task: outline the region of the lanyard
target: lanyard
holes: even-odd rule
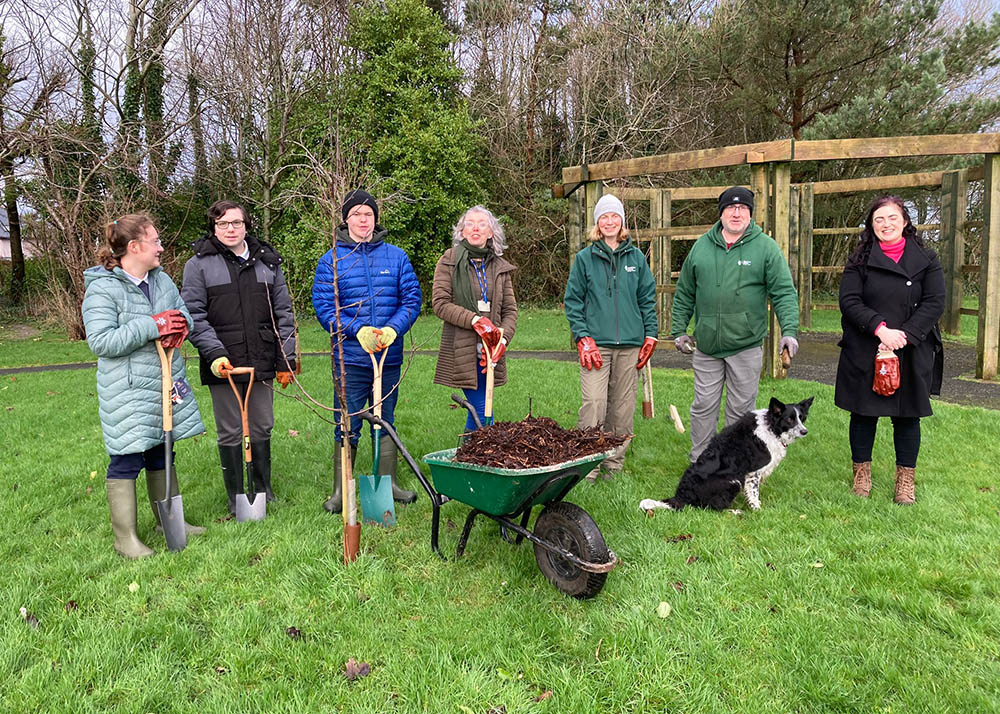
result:
[[[469,261],[474,271],[480,287],[483,303],[487,302],[487,283],[485,261],[486,260],[480,261],[477,266],[477,262],[470,258]]]

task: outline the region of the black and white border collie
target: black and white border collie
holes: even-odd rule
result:
[[[718,510],[729,508],[740,490],[744,489],[749,507],[754,510],[760,509],[759,487],[761,483],[775,469],[785,456],[788,444],[808,434],[804,424],[813,401],[812,397],[798,403],[787,405],[772,397],[768,408],[749,412],[714,436],[695,462],[688,467],[681,478],[674,496],[664,501],[645,499],[640,502],[639,508],[646,511],[657,509],[681,510],[687,505]]]

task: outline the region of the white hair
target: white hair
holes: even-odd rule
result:
[[[489,222],[490,228],[493,234],[492,239],[494,252],[498,256],[502,255],[507,246],[504,229],[501,223],[491,211],[481,205],[475,205],[464,212],[453,228],[453,246],[459,244],[463,239],[463,232],[467,216],[471,213],[480,213],[486,216]]]

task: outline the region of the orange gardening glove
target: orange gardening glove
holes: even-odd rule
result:
[[[656,348],[657,339],[652,337],[646,337],[643,344],[639,349],[637,365],[637,370],[641,370],[645,367]]]
[[[595,342],[592,337],[582,337],[577,343],[580,365],[589,370],[601,368],[603,363],[600,353]]]
[[[900,387],[899,359],[891,350],[880,348],[875,358],[875,373],[873,383],[873,391],[882,396],[890,396]]]
[[[286,371],[277,371],[275,379],[281,386],[283,390],[290,384],[294,381],[294,376],[292,372]]]
[[[478,317],[473,320],[472,328],[483,341],[488,349],[492,352],[500,342],[501,335],[499,330],[489,318],[485,317]]]

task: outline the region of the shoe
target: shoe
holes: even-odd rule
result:
[[[869,498],[871,487],[871,462],[852,462],[853,474],[852,492],[856,495],[863,498]]]
[[[912,467],[905,467],[897,465],[896,470],[895,492],[894,503],[901,505],[913,505],[915,502],[915,486],[914,477],[915,469]]]
[[[156,531],[162,533],[162,527],[160,523],[160,516],[155,502],[164,499],[166,476],[166,470],[147,470],[146,475],[147,492],[156,525]],[[195,535],[200,535],[205,532],[205,528],[189,524],[185,521],[185,531],[188,536]],[[179,485],[175,472],[171,481],[171,489],[170,498],[179,494]]]
[[[137,537],[137,514],[136,483],[134,479],[106,479],[106,489],[109,506],[111,523],[114,536],[114,549],[122,556],[133,559],[148,557],[154,554],[153,550],[147,546]]]
[[[380,439],[380,457],[378,467],[378,474],[383,476],[389,474],[391,478],[393,501],[404,504],[411,504],[417,500],[416,492],[401,488],[397,481],[398,456],[396,444],[391,437],[385,436]]]

